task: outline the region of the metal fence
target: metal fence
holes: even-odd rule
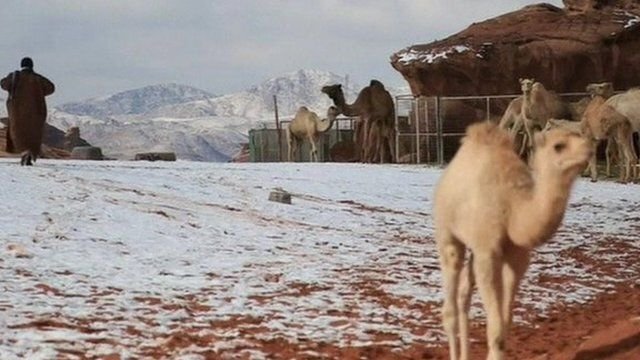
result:
[[[460,140],[464,135],[467,126],[473,123],[486,120],[499,122],[510,101],[522,94],[513,95],[481,96],[429,97],[420,97],[416,98],[411,95],[396,96],[396,147],[397,161],[401,163],[428,164],[438,164],[443,165],[451,159],[459,147]],[[588,95],[587,93],[566,93],[559,95],[567,101],[574,102]]]
[[[510,101],[522,94],[511,95],[437,97],[415,97],[411,95],[400,95],[395,97],[396,115],[395,123],[396,129],[396,158],[398,163],[429,164],[444,164],[451,159],[459,147],[460,140],[464,135],[467,126],[473,123],[486,120],[499,122]],[[288,150],[286,130],[291,120],[279,121],[279,131],[276,124],[259,129],[249,130],[250,162],[275,162],[288,160]],[[337,154],[341,150],[354,150],[347,143],[353,143],[353,138],[355,118],[337,118],[332,129],[320,137],[318,145],[318,161],[345,161],[345,156],[339,157],[332,156],[332,152]],[[310,145],[305,138],[294,161],[310,161],[309,155]],[[567,101],[574,102],[588,95],[587,93],[565,93],[558,95]]]
[[[249,131],[249,150],[251,162],[273,162],[288,161],[288,147],[286,131],[291,120],[280,121],[280,129],[273,127],[272,128],[266,127],[259,129],[253,129]],[[332,128],[321,136],[318,141],[318,159],[320,162],[333,161],[337,161],[331,157],[331,149],[337,144],[344,142],[351,142],[353,138],[354,118],[339,118],[335,120]],[[295,161],[310,162],[310,144],[305,138],[296,155]]]

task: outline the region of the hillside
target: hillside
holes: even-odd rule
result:
[[[64,104],[57,107],[60,110],[69,114],[90,116],[97,118],[104,118],[122,115],[128,115],[143,114],[154,110],[159,107],[171,104],[176,104],[194,100],[211,98],[213,95],[205,91],[193,87],[176,84],[149,85],[139,89],[130,90],[122,92],[109,96]]]

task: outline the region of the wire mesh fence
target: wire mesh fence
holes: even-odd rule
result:
[[[463,136],[467,127],[476,122],[488,120],[498,123],[511,101],[521,94],[512,95],[437,97],[414,97],[410,95],[401,95],[396,97],[396,146],[397,162],[402,163],[427,164],[444,164],[452,158],[460,145],[460,140]],[[587,93],[567,93],[559,95],[562,99],[577,108],[581,106],[586,107],[585,101],[578,105],[579,101],[587,96]]]
[[[454,156],[467,127],[473,123],[486,120],[499,122],[510,102],[522,94],[511,95],[436,97],[415,97],[411,95],[400,95],[395,97],[396,113],[395,125],[396,129],[396,162],[401,163],[426,164],[445,164]],[[279,130],[274,126],[250,130],[249,135],[250,162],[269,162],[288,161],[288,148],[286,132],[290,120],[280,121]],[[354,130],[357,118],[337,118],[331,130],[320,136],[318,144],[318,161],[347,161],[345,156],[339,155],[340,150],[353,150]],[[576,108],[580,106],[585,107],[588,101],[583,100],[589,94],[576,92],[559,94],[562,99]],[[304,139],[294,161],[310,161],[310,143]],[[578,105],[581,99],[583,105]]]

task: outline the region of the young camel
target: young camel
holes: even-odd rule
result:
[[[294,161],[300,145],[305,138],[310,142],[310,160],[314,162],[318,161],[317,154],[317,143],[320,136],[331,128],[340,111],[334,106],[330,106],[327,111],[327,118],[321,120],[316,113],[311,111],[306,107],[302,106],[297,111],[287,130],[288,152],[288,161]]]
[[[473,283],[475,278],[487,315],[488,359],[502,359],[508,330],[511,322],[511,312],[515,294],[529,264],[530,252],[550,239],[562,221],[572,185],[585,166],[592,152],[588,142],[577,135],[561,129],[536,134],[531,169],[513,149],[513,141],[509,133],[488,121],[469,126],[461,146],[442,176],[436,188],[434,202],[435,235],[440,257],[444,289],[443,324],[449,340],[450,356],[452,360],[469,358],[469,337],[468,314]],[[465,248],[471,249],[471,258],[465,266]]]
[[[632,124],[629,118],[617,111],[614,107],[610,105],[608,99],[613,93],[612,83],[602,83],[598,84],[590,84],[587,89],[591,94],[592,98],[583,115],[581,123],[582,129],[582,133],[591,143],[594,153],[590,160],[589,167],[592,181],[597,181],[597,174],[595,150],[601,140],[607,140],[607,172],[609,175],[610,167],[610,155],[613,146],[617,147],[619,160],[624,162],[620,166],[624,168],[624,171],[620,171],[620,182],[626,182],[638,176],[633,173],[637,171],[633,165],[637,163],[637,157],[633,148],[632,137],[633,131]]]

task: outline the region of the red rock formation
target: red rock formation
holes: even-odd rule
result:
[[[518,77],[532,77],[558,92],[582,91],[589,82],[612,81],[617,90],[640,85],[640,0],[564,0],[565,9],[546,4],[537,4],[478,23],[474,23],[466,29],[445,39],[424,45],[414,45],[399,51],[391,56],[391,65],[401,73],[408,82],[414,95],[475,95],[514,94],[520,92]]]

